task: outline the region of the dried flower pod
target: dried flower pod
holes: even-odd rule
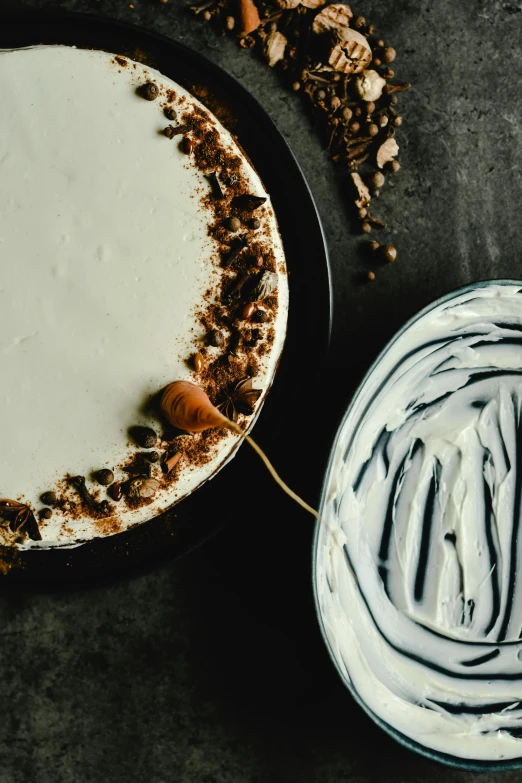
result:
[[[281,33],[275,30],[266,37],[263,43],[263,53],[267,60],[270,67],[274,67],[277,63],[284,58],[285,51],[287,44],[287,38]]]
[[[144,477],[138,477],[128,482],[125,487],[127,496],[132,499],[151,499],[156,493],[160,486],[159,482],[155,479]]]
[[[386,80],[375,70],[370,69],[365,71],[355,78],[355,87],[359,97],[365,101],[373,102],[379,99],[382,95],[383,90],[386,84]]]
[[[257,302],[262,300],[269,296],[273,292],[277,285],[278,279],[276,274],[269,271],[263,272],[256,285],[249,297],[250,302]]]
[[[210,428],[227,426],[225,418],[210,401],[204,390],[194,384],[184,381],[177,381],[170,384],[164,391],[160,403],[162,412],[169,423],[178,429],[188,432],[200,432]]]
[[[358,193],[358,197],[355,201],[356,206],[360,209],[364,208],[370,203],[371,199],[369,190],[359,174],[352,172],[351,175],[352,181]]]
[[[377,152],[376,160],[377,166],[381,169],[388,163],[390,163],[399,151],[399,147],[394,138],[389,138],[382,144]]]
[[[353,15],[349,6],[345,4],[332,4],[323,9],[315,18],[312,25],[312,31],[316,34],[322,34],[349,27],[351,19]]]
[[[362,72],[370,65],[372,58],[372,52],[367,40],[362,34],[353,29],[348,28],[335,34],[333,47],[330,52],[328,58],[328,63],[336,70],[346,74],[356,74]]]
[[[239,26],[240,35],[246,36],[255,31],[260,26],[260,17],[256,6],[253,0],[238,0],[239,10],[240,28]]]

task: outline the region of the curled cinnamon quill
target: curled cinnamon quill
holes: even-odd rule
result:
[[[168,422],[176,428],[189,432],[197,432],[216,427],[226,428],[241,436],[254,449],[265,465],[276,482],[284,492],[311,514],[318,518],[318,513],[288,487],[280,477],[264,452],[250,436],[243,432],[239,425],[222,414],[211,402],[204,390],[194,384],[184,381],[178,381],[170,384],[165,390],[161,399],[161,410]]]

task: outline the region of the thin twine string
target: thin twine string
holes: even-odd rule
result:
[[[237,424],[226,417],[222,417],[226,420],[226,426],[231,430],[241,436],[253,449],[262,460],[272,477],[275,481],[285,493],[302,507],[316,518],[319,519],[319,513],[308,504],[300,497],[281,479],[271,462],[262,449],[258,445],[251,436],[247,435]]]

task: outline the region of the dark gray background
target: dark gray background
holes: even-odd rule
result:
[[[386,737],[356,708],[338,680],[317,632],[311,595],[309,557],[310,521],[284,504],[284,514],[272,510],[264,530],[249,531],[247,508],[243,521],[191,556],[142,577],[84,591],[51,594],[12,592],[0,596],[0,783],[333,783],[455,781],[471,780],[473,775],[445,769],[410,754]],[[291,143],[317,199],[331,251],[336,305],[328,378],[333,385],[328,422],[336,418],[362,373],[397,327],[432,298],[460,284],[490,277],[521,277],[520,244],[521,153],[522,3],[518,0],[362,0],[351,7],[375,23],[388,43],[398,48],[397,75],[414,83],[414,89],[400,100],[406,120],[398,135],[402,171],[385,185],[376,213],[391,222],[390,240],[400,251],[396,264],[378,269],[375,283],[361,283],[361,272],[367,268],[356,250],[361,241],[350,229],[343,201],[343,193],[297,99],[280,88],[276,75],[229,39],[220,39],[186,12],[185,1],[134,0],[134,10],[126,0],[1,0],[0,14],[65,9],[130,21],[193,46],[234,75],[258,98]],[[308,495],[319,493],[321,458],[314,453],[312,429],[309,460],[317,459],[317,484]],[[501,774],[483,774],[480,783],[501,779]],[[520,773],[503,773],[505,783],[520,779]]]

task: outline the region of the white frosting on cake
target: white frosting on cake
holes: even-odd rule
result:
[[[198,380],[187,361],[201,344],[205,332],[197,317],[207,291],[217,285],[221,272],[216,242],[208,236],[209,212],[201,207],[201,197],[209,192],[209,182],[177,144],[160,134],[167,124],[159,101],[148,102],[136,93],[136,87],[152,79],[162,91],[175,90],[174,107],[182,111],[202,105],[181,87],[146,66],[131,62],[122,68],[109,53],[56,46],[0,53],[1,120],[0,125],[0,427],[0,496],[42,507],[39,496],[69,474],[90,476],[93,470],[120,465],[137,450],[129,441],[128,428],[139,423],[162,431],[158,421],[142,409],[147,399],[173,380]],[[215,472],[238,444],[232,434],[217,445],[214,458],[203,467],[184,465],[180,479],[145,508],[131,509],[120,503],[114,507],[121,530],[154,516],[190,492]],[[278,262],[278,306],[273,344],[253,385],[265,391],[271,383],[284,340],[288,300],[283,248],[270,202],[263,207],[263,228]],[[69,545],[106,533],[96,521],[81,515],[68,522],[67,515],[57,512],[40,526],[43,542],[25,542],[23,546]],[[262,183],[229,134],[205,108],[226,149],[241,157],[241,174],[253,194],[266,195]],[[88,479],[90,491],[101,488]]]
[[[426,748],[466,759],[501,760],[522,757],[522,290],[518,285],[489,285],[461,293],[426,312],[391,343],[363,383],[340,430],[327,480],[318,537],[316,587],[325,636],[343,677],[370,712],[403,735]]]

